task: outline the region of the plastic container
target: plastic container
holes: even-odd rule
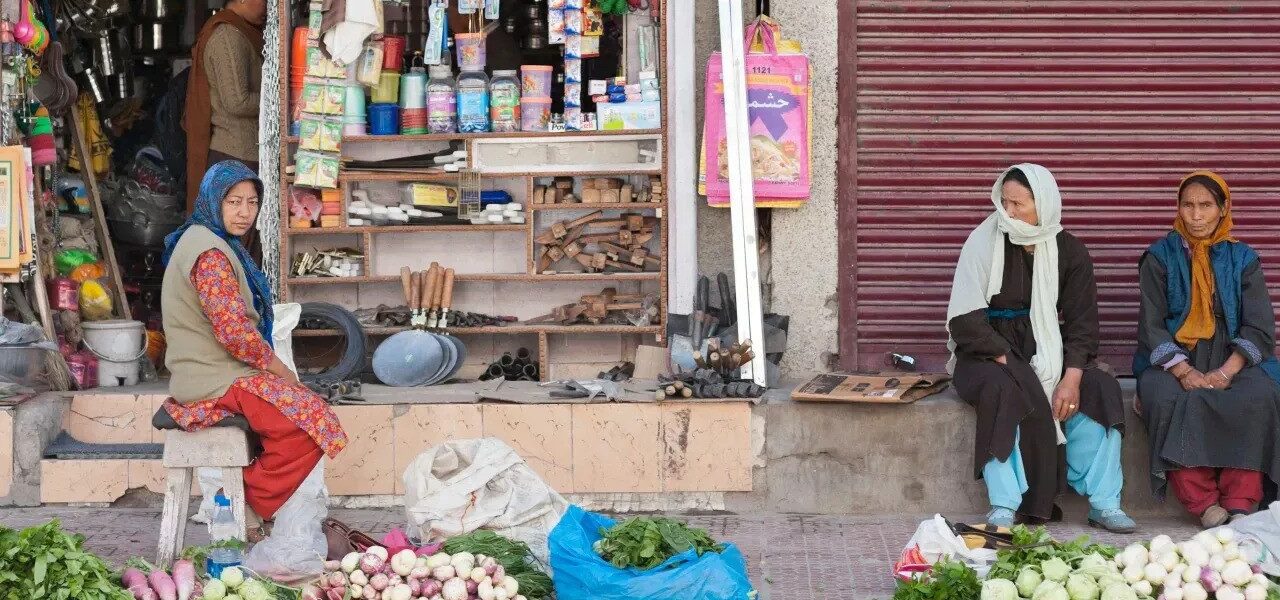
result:
[[[516,70],[499,70],[494,72],[494,76],[489,85],[490,93],[490,118],[492,132],[519,132],[521,127],[520,114],[520,81]]]
[[[551,98],[553,67],[546,65],[526,65],[521,67],[521,93],[523,97],[538,98]]]
[[[139,370],[139,359],[146,354],[144,323],[131,320],[107,320],[109,321],[82,322],[85,348],[99,359],[98,373],[99,385],[103,387],[129,386],[138,384]]]
[[[371,89],[371,101],[375,104],[393,104],[397,103],[399,99],[400,75],[398,72],[388,71],[383,71],[379,78],[379,83]]]
[[[406,37],[397,35],[389,35],[383,37],[383,70],[397,72],[401,71],[404,65],[404,55],[406,43]]]
[[[15,383],[22,386],[33,387],[40,378],[43,372],[47,350],[43,348],[26,346],[0,346],[0,383]]]
[[[481,133],[490,131],[489,96],[489,78],[481,71],[468,71],[459,75],[457,86],[457,101],[458,131],[464,133]]]
[[[552,99],[548,97],[544,98],[537,98],[527,97],[521,99],[521,131],[540,132],[548,131],[551,118]]]
[[[427,133],[427,109],[423,108],[402,108],[400,122],[401,133],[405,135],[418,135]]]
[[[366,99],[364,87],[358,84],[350,84],[346,88],[344,107],[344,116],[354,117],[360,122],[364,122],[366,118]]]
[[[238,539],[238,530],[232,510],[230,501],[222,492],[218,492],[214,499],[215,507],[208,526],[212,544]],[[208,576],[217,579],[226,568],[239,566],[243,560],[243,551],[236,548],[217,548],[209,552],[206,559],[206,571]]]
[[[456,82],[453,77],[450,67],[444,65],[434,66],[430,69],[430,79],[427,87],[428,131],[433,134],[452,133],[457,132],[457,113]]]
[[[372,135],[396,135],[399,131],[399,105],[392,103],[390,104],[374,104],[369,106],[369,130]]]
[[[424,69],[416,67],[408,73],[401,76],[399,102],[400,106],[404,109],[418,109],[426,107],[426,95],[427,75]]]
[[[487,65],[486,38],[485,33],[456,33],[455,38],[456,50],[458,65],[462,71],[483,71]]]

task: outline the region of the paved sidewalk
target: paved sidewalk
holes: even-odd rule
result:
[[[924,516],[853,517],[774,514],[726,514],[681,517],[694,526],[707,529],[715,539],[736,543],[748,559],[750,575],[763,600],[889,599],[894,589],[888,570]],[[54,507],[31,509],[0,509],[0,525],[21,528],[59,518],[66,529],[85,535],[87,548],[118,565],[131,556],[153,556],[158,535],[159,511],[151,509]],[[1093,534],[1096,539],[1117,545],[1163,533],[1176,537],[1190,537],[1196,530],[1189,521],[1166,519],[1138,519],[1143,531],[1133,536],[1116,536],[1087,529],[1083,524],[1060,524],[1049,527],[1058,539],[1069,539],[1085,533]],[[377,537],[403,522],[403,513],[397,509],[334,509],[330,514]],[[201,544],[208,541],[204,526],[189,524],[187,544]]]

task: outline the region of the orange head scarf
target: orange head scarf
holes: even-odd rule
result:
[[[1212,246],[1225,241],[1237,241],[1230,235],[1233,225],[1231,213],[1231,197],[1229,187],[1221,177],[1211,171],[1197,171],[1184,178],[1179,187],[1179,203],[1182,191],[1191,183],[1194,178],[1205,178],[1216,184],[1222,193],[1224,212],[1222,219],[1216,230],[1207,238],[1195,238],[1179,214],[1174,223],[1174,228],[1183,238],[1190,248],[1191,295],[1189,309],[1186,319],[1175,335],[1176,340],[1189,349],[1195,347],[1199,340],[1212,338],[1215,332],[1215,320],[1213,307],[1214,277],[1209,253]]]

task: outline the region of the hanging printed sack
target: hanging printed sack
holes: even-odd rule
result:
[[[811,69],[808,57],[800,52],[798,43],[781,39],[780,25],[771,18],[764,16],[755,20],[746,31],[746,74],[750,150],[757,207],[800,207],[808,200],[811,183]],[[703,140],[700,159],[699,192],[707,196],[709,205],[727,207],[729,203],[729,189],[727,155],[727,128],[725,112],[721,54],[716,51],[709,60],[707,72]]]

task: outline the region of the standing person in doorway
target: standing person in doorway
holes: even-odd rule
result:
[[[1231,193],[1225,181],[1213,172],[1201,171],[1188,175],[1180,185],[1174,230],[1153,244],[1140,260],[1140,304],[1137,348],[1132,369],[1138,380],[1139,406],[1150,436],[1150,470],[1153,493],[1162,498],[1169,486],[1179,501],[1209,529],[1252,512],[1263,498],[1264,476],[1280,479],[1280,458],[1275,441],[1280,434],[1280,368],[1275,355],[1275,316],[1258,254],[1248,245],[1233,238]]]
[[[266,19],[266,0],[228,0],[223,8],[206,22],[199,33],[192,51],[192,62],[182,124],[187,134],[187,214],[194,212],[200,184],[209,166],[228,159],[238,160],[256,172],[258,168],[259,105],[263,64],[264,26]],[[256,260],[260,259],[260,244],[255,226],[243,240]]]
[[[1115,532],[1133,532],[1137,526],[1120,508],[1123,479],[1120,461],[1123,412],[1120,387],[1115,378],[1096,367],[1099,331],[1096,287],[1092,261],[1084,244],[1061,228],[1061,198],[1054,176],[1042,166],[1023,163],[1005,170],[991,191],[995,211],[970,236],[962,248],[948,308],[949,347],[954,354],[949,365],[959,396],[978,410],[974,475],[985,480],[991,505],[987,523],[1008,528],[1021,516],[1026,521],[1041,522],[1061,517],[1055,501],[1067,484],[1090,499],[1089,524]]]

